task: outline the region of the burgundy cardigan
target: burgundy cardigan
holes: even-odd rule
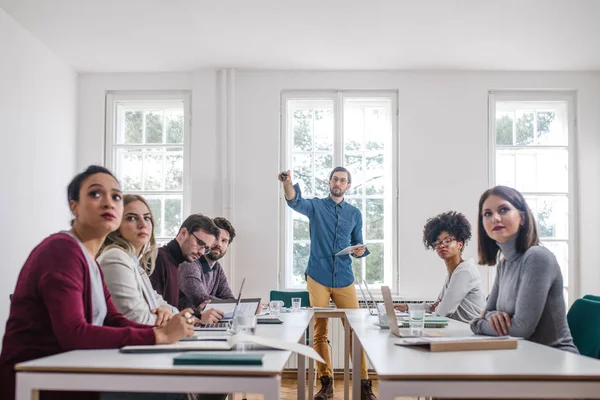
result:
[[[101,349],[118,348],[128,345],[148,345],[155,344],[155,335],[152,327],[129,321],[116,310],[102,276],[103,287],[107,305],[107,314],[102,327],[91,324],[92,316],[92,299],[89,267],[84,254],[78,242],[68,234],[58,233],[50,236],[40,243],[32,252],[21,270],[12,299],[0,356],[0,399],[14,399],[15,381],[14,364],[76,349]],[[68,393],[48,392],[41,398],[69,398]],[[75,393],[77,398],[82,398],[82,393]]]

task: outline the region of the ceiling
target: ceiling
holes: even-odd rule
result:
[[[187,71],[206,67],[217,68],[317,70],[388,70],[392,69],[562,71],[600,70],[600,1],[589,0],[341,0],[29,0],[0,0],[0,7],[68,63],[80,72],[124,72]]]

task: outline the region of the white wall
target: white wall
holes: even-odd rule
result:
[[[38,40],[0,9],[0,131],[2,135],[3,151],[0,160],[0,221],[3,229],[0,235],[0,253],[3,257],[0,273],[0,337],[3,336],[9,309],[9,294],[13,292],[19,271],[33,247],[49,234],[69,227],[70,215],[66,198],[66,188],[75,171],[76,134],[77,74],[72,68],[57,57]]]
[[[578,131],[576,155],[579,174],[579,213],[580,293],[600,293],[600,269],[597,264],[600,254],[597,238],[597,227],[600,222],[600,189],[597,178],[600,164],[600,73],[588,73],[380,72],[271,72],[249,71],[236,73],[235,100],[235,143],[236,165],[234,176],[236,195],[234,199],[235,223],[239,237],[236,241],[236,284],[241,278],[240,270],[246,271],[248,291],[265,296],[270,288],[276,287],[279,260],[277,250],[279,222],[277,210],[282,197],[276,175],[279,170],[279,111],[281,91],[299,89],[380,89],[399,91],[399,165],[400,187],[399,216],[400,226],[399,239],[400,294],[406,297],[435,297],[440,290],[446,269],[433,253],[425,251],[420,240],[425,219],[441,212],[453,209],[463,212],[476,230],[477,203],[480,195],[488,186],[488,91],[495,89],[556,89],[577,90]],[[476,259],[476,234],[464,254]]]
[[[78,131],[77,167],[82,169],[91,164],[104,165],[105,113],[106,95],[107,91],[144,91],[155,92],[167,90],[183,90],[192,92],[191,167],[191,213],[201,212],[211,216],[221,212],[220,195],[221,188],[220,179],[218,137],[216,133],[217,110],[216,103],[217,80],[215,71],[205,70],[191,73],[135,74],[79,74]]]
[[[399,259],[400,269],[400,294],[406,297],[434,297],[440,289],[445,272],[443,265],[432,252],[425,251],[421,243],[421,234],[424,221],[437,213],[452,209],[463,212],[475,227],[479,195],[488,187],[488,126],[487,109],[488,91],[495,89],[549,89],[577,91],[578,142],[576,152],[579,180],[580,293],[600,293],[600,268],[595,267],[600,255],[595,226],[600,223],[600,189],[597,178],[600,168],[600,73],[392,72],[314,72],[236,71],[228,100],[233,102],[233,114],[225,118],[232,128],[233,146],[229,150],[224,142],[221,121],[225,92],[220,90],[219,74],[214,71],[201,70],[188,74],[83,75],[80,80],[79,125],[82,136],[79,146],[78,167],[101,160],[105,90],[158,89],[192,89],[192,184],[192,211],[215,215],[222,214],[223,204],[222,171],[219,167],[222,156],[229,157],[233,187],[233,222],[238,234],[229,254],[235,273],[233,286],[238,287],[243,276],[248,278],[245,295],[266,297],[270,289],[277,287],[279,262],[278,249],[280,187],[276,179],[279,168],[279,115],[281,91],[299,89],[368,89],[399,90],[399,116],[400,231]],[[476,234],[466,251],[466,257],[476,258]]]

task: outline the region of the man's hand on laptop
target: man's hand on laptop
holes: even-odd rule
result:
[[[224,314],[223,311],[213,308],[200,313],[200,321],[196,320],[196,322],[198,322],[204,325],[219,322],[219,320],[223,318]]]
[[[173,317],[170,307],[166,306],[162,306],[157,308],[156,308],[151,311],[152,313],[157,315],[157,320],[156,318],[155,326],[159,326],[165,323]]]

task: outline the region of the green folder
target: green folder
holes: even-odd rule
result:
[[[173,362],[174,365],[262,365],[263,353],[218,353],[196,352],[187,352],[174,357]]]

